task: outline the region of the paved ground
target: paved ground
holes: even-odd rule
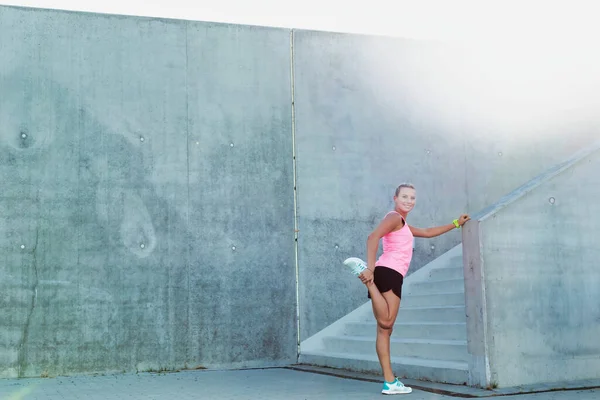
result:
[[[119,399],[134,400],[186,400],[191,399],[240,400],[249,399],[272,400],[276,399],[291,400],[359,400],[381,399],[380,384],[286,369],[265,369],[261,370],[217,371],[189,371],[167,374],[142,374],[42,379],[0,380],[0,400],[62,400],[66,399],[107,400]],[[556,392],[499,397],[503,400],[600,400],[600,390],[596,390]],[[456,400],[457,398],[415,390],[412,394],[395,396],[412,400]]]

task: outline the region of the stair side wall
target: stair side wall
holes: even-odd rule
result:
[[[468,321],[469,350],[473,359],[471,374],[475,381],[501,387],[544,383],[550,387],[561,387],[561,382],[600,378],[600,301],[600,272],[598,243],[600,239],[600,151],[588,155],[566,170],[550,178],[509,205],[469,225],[464,233],[466,293]],[[489,371],[485,371],[486,359],[489,364]]]

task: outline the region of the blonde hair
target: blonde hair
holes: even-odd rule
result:
[[[398,196],[402,188],[409,188],[414,189],[416,190],[414,185],[410,183],[402,183],[397,187],[395,192],[395,196]]]

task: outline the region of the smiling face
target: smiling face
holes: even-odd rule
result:
[[[396,210],[402,214],[406,216],[414,207],[416,202],[416,190],[412,187],[404,186],[400,186],[397,190],[394,199]]]

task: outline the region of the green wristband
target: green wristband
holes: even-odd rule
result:
[[[456,228],[460,228],[460,226],[458,222],[458,219],[454,219],[453,221],[453,225],[454,224]]]

